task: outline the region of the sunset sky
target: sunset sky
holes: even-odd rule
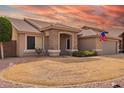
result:
[[[20,18],[29,17],[39,19],[45,21],[59,22],[65,24],[78,27],[81,27],[85,25],[90,26],[99,27],[105,29],[124,30],[124,6],[90,6],[86,5],[78,6],[80,5],[74,6],[65,6],[67,5],[59,6],[42,6],[44,5],[38,6],[23,6],[25,5],[17,6],[2,6],[1,4],[0,9],[0,16],[7,16],[11,17]]]

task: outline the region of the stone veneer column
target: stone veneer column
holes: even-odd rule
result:
[[[59,43],[59,35],[58,31],[52,30],[50,30],[49,33],[49,46],[48,53],[49,51],[49,56],[59,56],[60,52],[59,45],[58,47]]]
[[[78,49],[78,42],[77,33],[73,33],[72,38],[72,51],[77,51]]]

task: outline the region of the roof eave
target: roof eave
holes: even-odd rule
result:
[[[20,31],[19,29],[18,33],[22,34],[29,33],[36,34],[40,34],[42,32],[36,32],[24,31]]]
[[[64,28],[63,26],[63,28],[52,25],[49,26],[41,29],[39,30],[41,31],[45,31],[51,29],[62,30],[71,31],[72,33],[72,31],[77,33],[81,31],[82,30],[78,29],[74,28],[74,31],[72,27],[71,29],[67,28]]]
[[[89,36],[82,36],[78,38],[100,38],[100,35],[93,35]],[[107,38],[109,39],[120,40],[122,39],[118,37],[112,37],[108,36]]]

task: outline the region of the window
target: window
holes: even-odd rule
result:
[[[35,37],[33,36],[27,36],[27,49],[35,49]]]
[[[66,48],[69,49],[70,49],[70,38],[68,38],[66,44]]]

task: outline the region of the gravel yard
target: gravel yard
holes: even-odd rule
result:
[[[53,68],[58,67],[56,73],[52,74],[54,78],[54,79],[58,79],[53,75],[59,73],[60,70],[62,77],[59,77],[58,81],[56,82],[61,81],[58,83],[56,83],[52,81],[52,83],[55,83],[54,86],[49,83],[50,81],[46,83],[47,82],[42,83],[42,82],[36,86],[37,85],[29,85],[32,84],[37,84],[38,82],[33,83],[29,81],[27,82],[22,81],[20,82],[28,83],[30,84],[25,84],[16,82],[12,82],[8,80],[6,80],[0,79],[0,87],[89,87],[112,87],[111,84],[113,82],[117,83],[118,84],[122,86],[120,87],[124,87],[123,66],[124,64],[123,60],[123,55],[119,56],[108,56],[102,57],[84,58],[78,58],[66,57],[52,58],[48,57],[42,58],[31,57],[17,58],[8,58],[4,60],[0,60],[0,71],[1,71],[13,65],[14,64],[18,64],[20,65],[15,65],[16,68],[16,66],[25,65],[20,63],[32,64],[32,62],[34,67],[39,66],[39,62],[41,66],[41,67],[46,69],[46,73],[44,71],[44,75],[45,74],[49,72],[50,73],[54,70],[55,71]],[[89,84],[89,82],[85,82],[83,78],[83,82],[80,78],[78,78],[80,81],[78,82],[77,78],[78,77],[74,75],[76,72],[76,74],[80,76],[82,75],[78,74],[77,73],[77,69],[82,71],[78,71],[78,73],[82,73],[86,74],[83,71],[84,68],[86,73],[86,67],[88,68],[90,66],[85,66],[87,65],[89,65],[89,62],[92,67],[89,68],[91,69],[98,68],[89,72],[93,72],[94,74],[88,74],[92,76],[86,76],[90,79],[89,77],[93,77],[93,82],[91,78],[91,80]],[[64,83],[64,85],[65,86],[61,85],[63,76],[65,76],[69,77],[68,80],[70,79],[71,76],[67,75],[69,74],[72,67],[73,67],[75,72],[72,71],[70,75],[72,75],[71,81],[72,80],[76,80],[76,82],[70,84],[67,82]],[[10,71],[10,73],[7,69],[6,75],[11,74],[8,76],[13,76],[17,78],[18,75],[19,78],[19,75],[24,75],[16,72],[20,71],[20,70],[18,70],[17,70],[12,73],[11,72],[12,68],[14,70],[13,67],[9,69]],[[45,79],[54,80],[49,77],[50,74],[48,74],[46,75],[48,76],[43,78]],[[100,69],[102,68],[104,72],[97,73],[93,71],[101,70]],[[63,74],[62,68],[63,70],[62,66],[65,66],[64,72]],[[85,64],[85,65],[82,70],[81,68],[80,66]],[[100,75],[100,73],[105,73],[103,76]],[[94,75],[95,73],[98,76],[94,77]],[[93,65],[96,61],[97,65]],[[101,67],[102,65],[103,64],[106,67]],[[111,73],[106,70],[113,71]],[[105,61],[102,63],[101,60],[101,59]],[[11,79],[7,77],[7,79],[13,80]],[[106,63],[109,62],[110,64]],[[33,63],[37,62],[36,63],[36,64]],[[23,72],[23,70],[21,70],[21,71]],[[40,71],[42,72],[41,69]],[[51,72],[49,71],[52,70]],[[36,76],[36,71],[35,74]],[[113,79],[116,78],[118,79]],[[48,64],[49,62],[49,66]],[[49,67],[47,68],[45,67]],[[61,70],[60,68],[61,66]],[[15,72],[16,74],[14,74]],[[104,79],[103,77],[104,75]],[[97,63],[98,62],[100,63]],[[55,65],[56,64],[58,65]],[[75,65],[77,66],[74,66]],[[106,73],[107,72],[107,75]],[[12,74],[14,75],[11,75]],[[83,77],[84,79],[84,76]]]

